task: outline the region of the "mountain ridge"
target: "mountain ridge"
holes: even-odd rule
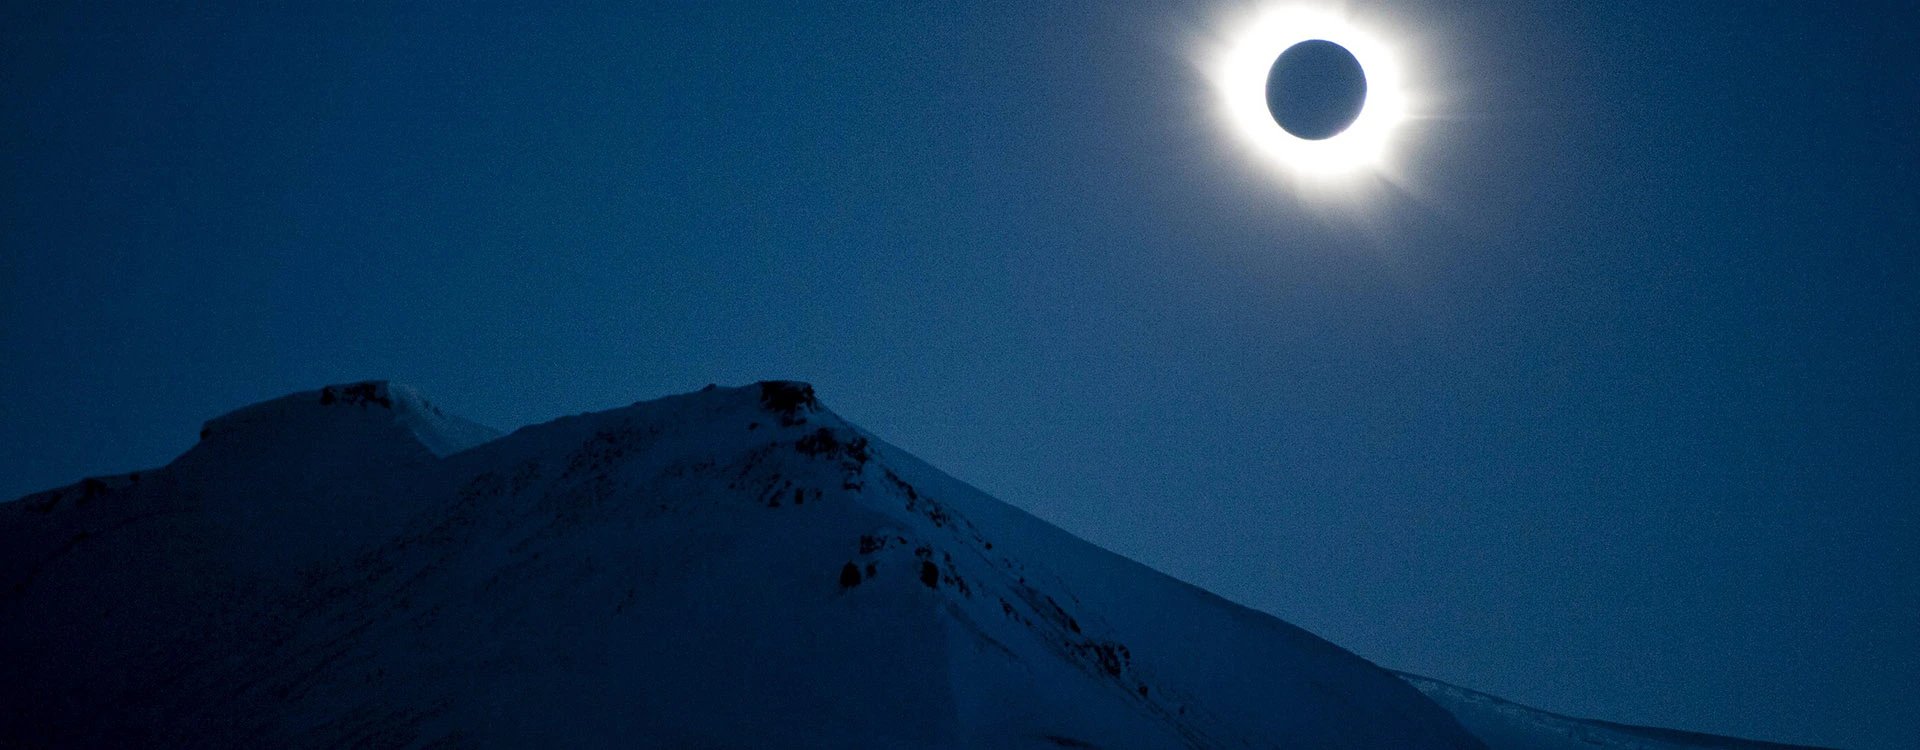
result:
[[[404,429],[436,456],[445,456],[500,437],[499,432],[457,416],[445,413],[413,388],[383,380],[370,380],[326,386],[315,390],[298,392],[236,409],[206,422],[199,433],[201,442],[270,437],[276,433],[313,429],[328,416],[339,417],[341,412],[368,411],[389,415],[396,425]]]
[[[952,478],[831,413],[804,382],[777,381],[677,395],[498,433],[468,431],[407,388],[371,381],[292,394],[212,419],[203,442],[142,480],[42,493],[0,506],[0,541],[26,542],[1,555],[0,656],[25,665],[36,690],[6,689],[0,739],[188,745],[214,740],[294,746],[600,744],[641,736],[663,745],[1159,747],[1484,747],[1454,716],[1397,676],[1307,632],[1096,547]],[[98,702],[142,707],[101,719],[75,710]],[[274,439],[232,440],[261,424]],[[101,593],[121,596],[102,614]]]

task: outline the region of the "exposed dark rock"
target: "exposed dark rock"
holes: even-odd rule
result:
[[[811,385],[794,381],[761,381],[759,385],[761,390],[761,404],[766,410],[780,416],[783,425],[790,426],[805,423],[804,412],[810,412],[818,408],[818,404]]]
[[[821,428],[796,441],[796,449],[808,456],[833,458],[842,456],[858,464],[865,464],[871,457],[868,450],[869,442],[865,437],[857,436],[843,441],[837,432],[828,428]]]
[[[320,403],[324,405],[343,404],[364,406],[372,404],[391,409],[393,405],[391,398],[383,392],[383,383],[372,381],[358,383],[324,387],[321,392]]]

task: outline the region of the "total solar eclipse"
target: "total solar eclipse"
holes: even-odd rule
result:
[[[1311,39],[1294,44],[1279,55],[1269,70],[1266,83],[1266,99],[1268,110],[1277,124],[1289,134],[1305,140],[1324,140],[1343,132],[1357,120],[1365,104],[1367,89],[1366,75],[1358,59],[1342,45],[1322,39]]]
[[[1415,94],[1401,71],[1405,49],[1395,38],[1354,20],[1341,11],[1282,3],[1222,22],[1220,35],[1204,51],[1203,63],[1212,82],[1220,120],[1257,161],[1278,169],[1302,194],[1336,199],[1365,198],[1368,186],[1398,179],[1399,165],[1394,161],[1413,115]]]

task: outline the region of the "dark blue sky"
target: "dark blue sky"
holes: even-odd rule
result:
[[[699,387],[783,376],[811,380],[834,409],[966,480],[1095,542],[1313,630],[1372,659],[1566,713],[1784,740],[1892,749],[1920,729],[1920,206],[1920,12],[1908,3],[1424,3],[1361,6],[1407,48],[1438,115],[1403,131],[1405,190],[1378,193],[1357,210],[1315,211],[1249,163],[1218,125],[1194,46],[1233,3],[1017,3],[621,4],[563,12],[472,3],[455,10],[203,10],[187,4],[16,3],[0,18],[0,494],[10,497],[87,475],[161,464],[192,443],[200,421],[241,404],[329,382],[382,376],[414,384],[450,409],[503,429]]]

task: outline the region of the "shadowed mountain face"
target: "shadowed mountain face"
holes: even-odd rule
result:
[[[506,437],[441,412],[412,391],[380,382],[337,386],[259,404],[207,423],[200,443],[165,468],[91,480],[0,505],[0,665],[0,746],[227,746],[1130,747],[1482,748],[1449,712],[1395,675],[1275,618],[1240,607],[1088,544],[948,477],[836,417],[802,383],[770,382],[679,396],[522,429]]]

